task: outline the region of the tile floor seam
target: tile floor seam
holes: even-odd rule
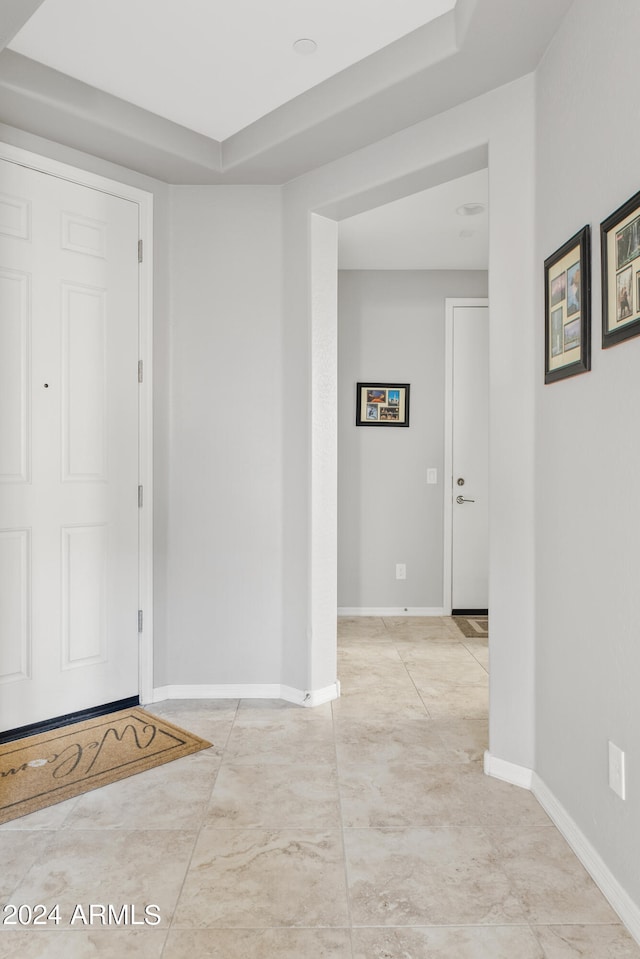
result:
[[[488,677],[489,671],[488,669],[481,660],[479,660],[471,648],[467,644],[461,643],[468,651],[484,670],[487,674]]]
[[[352,959],[354,955],[353,937],[352,933],[353,927],[350,890],[345,838],[344,829],[344,820],[343,797],[340,769],[338,754],[336,732],[336,720],[335,711],[332,703],[331,713],[336,775],[336,785],[338,796],[342,850],[346,901],[349,935],[349,942]]]
[[[164,956],[165,951],[170,933],[174,927],[174,921],[193,859],[194,855],[201,832],[204,826],[204,816],[202,816],[197,831],[196,829],[191,852],[184,873],[180,887],[177,893],[171,919],[168,925],[167,934],[160,959]],[[209,795],[209,803],[211,799],[220,771],[231,732],[237,718],[241,700],[237,699],[232,719],[229,726],[224,746],[221,747],[222,753],[218,767],[215,774]]]
[[[534,928],[562,926],[573,926],[579,928],[587,926],[601,927],[608,927],[624,929],[624,925],[621,921],[617,922],[605,921],[593,921],[591,920],[587,922],[578,920],[563,920],[562,922],[552,921],[540,921],[528,920],[526,923]]]
[[[221,748],[222,752],[220,759],[220,765],[218,771],[219,772],[224,760],[224,758],[232,732],[238,718],[238,713],[239,713],[242,700],[238,698],[232,719],[230,723],[226,738],[224,744]],[[217,774],[216,779],[217,781]]]
[[[191,866],[200,835],[204,825],[204,818],[203,816],[195,833],[191,849],[180,885],[175,898],[174,906],[172,912],[171,919],[168,925],[168,932],[172,930],[174,921],[182,895],[184,891],[185,885]],[[219,767],[214,778],[214,784],[217,779],[221,767]],[[166,941],[163,947],[163,954],[166,947]]]
[[[414,688],[416,692],[421,698],[420,693],[412,675],[409,667],[406,662],[403,661],[403,664],[408,677]],[[431,717],[429,710],[425,702],[425,709],[429,718]]]
[[[419,697],[424,707],[427,716],[430,720],[432,718],[431,714],[427,705],[411,674],[407,665],[403,660],[407,674],[413,686],[416,693]],[[398,648],[397,643],[394,643],[394,647],[400,656],[400,651]]]
[[[165,951],[166,950],[169,937],[171,931],[171,927],[169,926],[165,929],[165,934],[160,953],[158,959],[164,959]]]

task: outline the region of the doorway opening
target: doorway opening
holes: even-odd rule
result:
[[[347,615],[428,616],[451,615],[451,497],[451,445],[452,329],[446,309],[447,303],[476,304],[486,313],[488,286],[488,177],[486,168],[339,221],[338,342],[338,610]],[[410,384],[410,429],[395,429],[388,417],[365,429],[356,425],[356,383],[366,382]],[[456,381],[460,384],[470,380],[467,392],[473,396],[484,376],[481,394],[486,418],[488,402],[488,350],[485,336],[484,363],[471,363]],[[485,584],[484,592],[463,605],[468,608],[488,605],[486,589],[488,560],[485,540],[475,552],[484,565],[477,578]],[[471,246],[466,223],[455,210],[469,205],[462,197],[484,212],[476,220]],[[480,508],[488,524],[486,431],[479,469],[484,477]],[[474,561],[466,550],[467,572]],[[470,407],[479,406],[475,396]]]
[[[399,637],[398,653],[412,683],[411,663],[404,661],[403,650],[413,650],[407,655],[427,655],[431,639],[445,644],[446,655],[469,659],[466,672],[478,685],[472,689],[479,701],[463,705],[478,719],[486,716],[486,638],[463,638],[452,616],[452,479],[450,394],[453,378],[449,368],[447,306],[452,303],[480,306],[487,314],[488,274],[488,173],[486,169],[339,222],[338,341],[338,591],[339,635],[356,637],[361,645],[370,631],[376,642],[392,646]],[[356,426],[356,383],[374,381],[411,384],[411,417],[409,430],[396,430],[382,425],[364,430]],[[455,209],[464,205],[463,196],[485,215],[476,224],[474,250]],[[354,674],[357,662],[366,673],[365,661],[349,650],[340,654],[345,683],[364,682]],[[474,388],[484,376],[484,393],[488,402],[488,348],[484,349],[486,363],[476,366]],[[485,535],[483,565],[477,579],[485,581],[484,603],[487,607],[488,561]],[[411,226],[424,234],[428,223],[429,242],[411,235]],[[480,469],[487,473],[486,435]],[[448,250],[438,234],[449,229]],[[442,683],[442,696],[456,684]],[[434,696],[433,689],[424,688],[424,697]],[[432,707],[445,708],[443,700]],[[453,714],[460,704],[451,703]],[[450,670],[446,679],[456,680]]]

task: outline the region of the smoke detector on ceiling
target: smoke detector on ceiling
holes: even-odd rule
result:
[[[300,38],[293,43],[293,50],[300,55],[305,56],[313,54],[317,49],[317,44],[313,39],[307,38]]]

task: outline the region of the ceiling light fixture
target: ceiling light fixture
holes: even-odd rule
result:
[[[471,203],[466,203],[460,206],[456,209],[456,213],[461,216],[475,216],[481,214],[485,211],[485,205],[477,202],[469,202]]]
[[[293,44],[293,50],[297,53],[303,56],[307,56],[317,51],[317,43],[313,40],[309,38],[302,38],[297,40]]]

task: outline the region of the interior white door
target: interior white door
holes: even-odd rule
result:
[[[453,308],[452,364],[453,368],[452,399],[453,435],[452,440],[452,610],[488,610],[488,411],[489,379],[489,316],[487,306],[457,306]]]
[[[6,161],[0,161],[0,727],[1,731],[138,695],[138,382],[138,206],[134,202]]]

